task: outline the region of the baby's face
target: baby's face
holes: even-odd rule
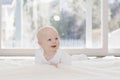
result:
[[[57,32],[51,29],[47,29],[43,31],[42,38],[39,42],[40,45],[45,51],[50,52],[56,52],[59,47],[59,37]]]

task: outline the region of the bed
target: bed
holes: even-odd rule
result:
[[[39,65],[34,63],[34,59],[33,57],[31,58],[23,58],[25,59],[17,58],[18,59],[14,58],[15,59],[7,58],[9,59],[0,58],[0,80],[120,80],[120,58],[112,57],[112,58],[107,57],[103,58],[92,58],[88,60],[73,60],[71,66],[65,65],[60,65],[59,68],[55,68],[54,66],[46,65]]]

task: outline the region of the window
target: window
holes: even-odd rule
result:
[[[115,48],[113,49],[117,48],[120,48],[120,0],[109,0],[109,35],[108,33],[109,37],[109,48],[113,48],[111,49]]]
[[[11,0],[11,2],[6,2],[10,0],[2,0],[2,16],[6,16],[4,17],[2,17],[2,36],[3,34],[2,41],[2,45],[1,47],[6,49],[7,48],[34,48],[35,46],[35,39],[36,33],[39,28],[40,27],[46,24],[55,26],[59,33],[61,38],[61,46],[64,47],[73,47],[71,46],[78,47],[84,47],[85,37],[85,26],[86,18],[85,20],[86,9],[84,9],[86,5],[86,2],[83,0],[78,0],[78,2],[73,0],[51,0],[47,1],[41,0]],[[9,20],[8,18],[9,16]],[[78,45],[79,44],[81,45]]]
[[[101,35],[102,31],[101,33],[102,29],[100,28],[102,28],[101,23],[101,0],[92,0],[92,37],[93,47],[96,48],[102,48],[102,39],[101,41],[102,37],[102,33]]]
[[[108,9],[107,0],[57,0],[7,0],[1,0],[1,9],[2,13],[1,20],[0,31],[1,29],[0,40],[1,42],[0,47],[1,53],[9,53],[6,55],[9,55],[15,53],[15,54],[24,53],[23,55],[27,54],[29,55],[34,52],[33,51],[33,50],[38,48],[36,37],[36,33],[39,28],[44,25],[53,25],[58,31],[60,35],[61,41],[61,48],[71,53],[84,53],[90,55],[106,55],[108,51],[108,34],[107,30],[108,30],[107,26],[108,26],[107,22],[108,20],[107,15],[108,17],[107,11]]]

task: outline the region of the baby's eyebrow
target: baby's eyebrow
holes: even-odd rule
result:
[[[58,37],[60,36],[56,35],[54,36]]]
[[[52,38],[47,38],[50,39]]]

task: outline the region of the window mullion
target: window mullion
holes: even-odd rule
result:
[[[16,30],[15,34],[16,32],[15,37],[15,41],[16,41],[14,45],[15,46],[22,45],[20,44],[21,42],[21,0],[16,0],[16,4],[15,17],[15,24]]]
[[[104,52],[107,53],[108,51],[108,0],[101,0],[101,23],[102,31],[101,32],[102,36],[101,34],[102,39],[101,37],[102,41],[102,45],[104,47],[102,47]]]
[[[1,30],[2,32],[1,28],[2,24],[1,26],[1,20],[2,22],[1,17],[1,13],[2,15],[1,10],[2,9],[1,4],[2,4],[1,0],[0,1],[0,51],[1,49],[1,32],[2,34]]]
[[[87,12],[86,13],[86,48],[91,48],[92,46],[92,7],[91,0],[87,0],[86,3]]]

